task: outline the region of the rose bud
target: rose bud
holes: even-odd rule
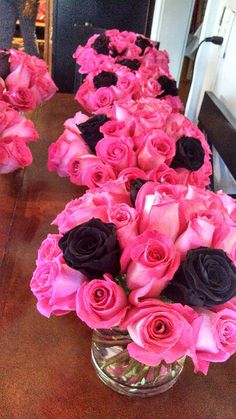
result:
[[[236,295],[236,268],[231,260],[223,250],[206,247],[199,247],[188,252],[185,260],[180,266],[169,285],[164,291],[164,295],[176,302],[192,306],[205,307],[210,307],[222,304],[226,302]]]
[[[104,223],[99,219],[93,218],[88,221],[68,231],[59,241],[59,247],[61,248],[65,262],[72,268],[77,270],[84,274],[89,279],[102,278],[104,273],[109,273],[115,277],[120,271],[120,249],[116,234],[116,229],[114,223]]]

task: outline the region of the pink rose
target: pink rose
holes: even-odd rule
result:
[[[100,132],[103,133],[104,136],[115,138],[128,135],[127,128],[127,123],[124,121],[111,120],[107,122],[100,127]]]
[[[191,352],[194,342],[192,324],[198,315],[189,307],[178,304],[167,304],[155,299],[148,299],[138,305],[140,306],[131,308],[121,325],[122,328],[127,328],[133,342],[128,345],[128,351],[131,357],[146,365],[156,366],[163,360],[167,363],[171,363]]]
[[[130,240],[138,235],[138,222],[139,216],[136,210],[128,205],[124,203],[120,203],[112,206],[108,211],[108,215],[109,221],[116,225],[116,230],[118,239],[121,249],[125,248]]]
[[[71,182],[80,185],[85,185],[92,189],[101,186],[109,180],[115,179],[116,177],[114,170],[108,165],[103,163],[98,157],[91,154],[92,155],[88,154],[84,155],[78,157],[71,161],[70,178]]]
[[[32,155],[30,150],[22,139],[18,137],[13,137],[11,138],[6,138],[4,139],[4,143],[5,143],[10,157],[16,162],[18,167],[23,168],[31,164],[33,159]]]
[[[114,97],[112,89],[108,87],[102,87],[98,89],[97,89],[95,93],[94,94],[94,102],[95,100],[96,107],[94,110],[105,107],[109,106],[113,103]]]
[[[61,234],[48,234],[47,238],[42,242],[40,247],[38,251],[38,255],[37,259],[36,264],[39,265],[43,262],[48,262],[58,257],[61,258],[62,256],[62,252],[58,245],[58,242],[62,236]]]
[[[118,326],[125,315],[127,310],[128,301],[124,289],[115,283],[109,275],[104,275],[104,280],[95,279],[89,282],[85,282],[78,290],[76,301],[76,310],[78,317],[88,325],[91,329],[102,328],[108,328]]]
[[[131,290],[139,289],[139,296],[157,297],[168,284],[179,266],[180,260],[179,254],[176,250],[173,241],[166,236],[156,231],[147,231],[140,235],[129,241],[124,250],[121,257],[121,272],[126,274],[127,287]],[[146,287],[149,283],[149,288],[147,292]]]
[[[138,178],[145,180],[147,179],[147,176],[145,172],[137,167],[128,167],[120,172],[117,178],[124,182],[127,192],[130,192],[130,182]]]
[[[128,137],[126,138],[109,138],[105,137],[98,142],[96,146],[96,153],[103,163],[108,164],[115,170],[119,172],[126,168],[130,166],[136,166],[136,154],[134,150],[134,145],[132,139]]]
[[[6,145],[4,143],[0,143],[0,174],[5,173],[9,173],[7,172],[11,171],[11,165],[8,165],[9,161],[9,154],[7,150]]]
[[[164,163],[169,164],[173,158],[175,154],[175,141],[170,137],[163,131],[159,130],[155,130],[151,132],[153,133],[147,134],[144,138],[144,140],[142,145],[137,152],[138,165],[142,169],[146,171],[154,168],[159,166]]]
[[[34,83],[34,84],[31,88],[32,93],[34,94],[36,101],[36,105],[38,105],[45,101],[50,99],[56,92],[58,89],[48,73],[43,76],[39,74],[37,78],[35,78]]]
[[[155,182],[164,183],[175,184],[182,183],[179,180],[177,172],[164,163],[158,167],[151,170],[147,173],[148,179],[153,181]]]
[[[199,309],[198,311],[202,320],[201,327],[194,327],[195,333],[196,344],[195,352],[192,357],[195,367],[195,372],[202,371],[205,375],[207,374],[210,362],[223,362],[236,352],[236,306],[229,301],[223,305],[216,308],[212,311],[205,309]]]
[[[182,223],[179,212],[180,203],[187,192],[187,188],[183,185],[157,184],[150,182],[148,182],[142,186],[137,195],[135,206],[140,215],[139,231],[140,233],[146,230],[156,230],[166,235],[175,241],[179,234]]]
[[[97,194],[93,194],[92,192],[88,192],[84,194],[84,195],[77,199],[70,201],[62,212],[58,214],[56,218],[52,223],[58,226],[60,233],[64,233],[69,230],[80,224],[84,223],[92,218],[98,218],[104,222],[108,222],[108,217],[107,213],[108,205],[108,201],[103,193]]]
[[[39,262],[37,267],[34,272],[30,285],[32,291],[38,300],[37,305],[38,312],[49,318],[52,313],[56,315],[63,315],[76,309],[76,292],[82,284],[85,278],[80,272],[70,268],[70,267],[57,257],[52,260],[48,261],[47,260]]]
[[[34,95],[30,89],[26,87],[22,87],[18,86],[20,87],[15,87],[11,89],[4,93],[4,99],[8,102],[16,109],[20,111],[26,112],[32,110],[36,107],[36,100]]]

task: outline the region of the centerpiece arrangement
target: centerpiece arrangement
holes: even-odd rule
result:
[[[223,193],[216,193],[190,186],[163,184],[149,181],[142,185],[135,181],[125,183],[118,180],[107,182],[101,189],[89,190],[81,197],[70,202],[52,223],[59,227],[59,234],[49,234],[40,247],[30,288],[38,300],[37,307],[41,314],[48,317],[52,314],[63,315],[75,310],[78,317],[94,330],[92,349],[92,360],[100,378],[110,386],[123,394],[133,394],[143,396],[151,395],[164,391],[173,385],[181,371],[186,355],[193,360],[195,372],[201,371],[206,375],[210,362],[225,362],[236,350],[236,219],[236,202]]]
[[[186,356],[192,359],[195,371],[207,374],[210,362],[222,362],[228,359],[236,350],[236,201],[222,192],[215,193],[206,189],[211,173],[210,150],[202,132],[181,113],[182,107],[175,81],[169,73],[167,52],[158,50],[156,44],[142,35],[110,29],[102,35],[93,35],[84,47],[79,46],[74,55],[84,80],[76,95],[76,99],[90,115],[80,112],[65,122],[63,134],[49,148],[48,168],[62,176],[68,176],[72,182],[89,188],[84,195],[70,202],[53,222],[58,228],[58,234],[49,234],[40,247],[30,287],[36,298],[38,311],[45,316],[64,315],[72,311],[93,330],[92,347],[92,361],[99,378],[118,393],[145,397],[155,395],[173,386],[182,371]]]
[[[11,49],[7,51],[0,51],[0,173],[9,173],[19,168],[23,168],[32,163],[32,155],[30,150],[26,144],[31,141],[37,141],[38,135],[34,127],[33,123],[23,117],[20,113],[24,112],[31,111],[39,105],[53,96],[57,89],[48,72],[46,63],[42,60],[34,56],[31,56],[21,51]]]

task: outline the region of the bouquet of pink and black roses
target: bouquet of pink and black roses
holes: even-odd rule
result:
[[[34,56],[31,56],[21,51],[12,49],[5,51],[0,51],[0,100],[6,101],[8,103],[16,110],[25,112],[33,110],[37,106],[52,97],[57,92],[57,87],[49,75],[46,63],[41,59]]]
[[[170,105],[158,99],[150,98],[143,98],[136,101],[131,100],[115,102],[112,109],[107,108],[91,117],[79,112],[74,117],[67,120],[64,125],[65,129],[63,133],[56,142],[51,144],[49,150],[48,167],[49,171],[56,171],[61,176],[70,177],[71,182],[80,185],[85,185],[91,188],[100,186],[109,180],[122,178],[125,173],[134,171],[141,179],[163,182],[189,184],[204,187],[210,183],[209,176],[211,175],[210,150],[203,134],[195,125],[180,113],[173,113]]]
[[[84,47],[79,45],[74,54],[76,61],[79,66],[79,72],[85,76],[82,84],[79,88],[75,98],[87,110],[92,113],[104,107],[112,107],[113,103],[118,100],[127,100],[131,99],[136,100],[142,97],[155,97],[169,104],[174,111],[178,111],[183,110],[183,105],[178,95],[178,91],[175,80],[171,76],[169,70],[169,58],[166,51],[159,51],[156,43],[147,38],[142,35],[125,31],[121,32],[115,29],[105,31],[102,35],[96,34],[90,38]]]
[[[59,234],[49,234],[39,249],[36,268],[31,281],[31,288],[38,301],[37,306],[40,313],[48,317],[52,314],[62,315],[72,311],[92,329],[118,328],[127,332],[127,349],[121,354],[116,354],[106,365],[116,362],[118,368],[118,359],[128,355],[134,361],[133,368],[140,362],[148,375],[159,363],[170,364],[185,356],[192,358],[196,372],[201,371],[206,375],[210,362],[222,362],[228,359],[236,350],[236,201],[221,192],[215,193],[192,186],[161,184],[155,182],[134,180],[127,176],[126,181],[107,182],[103,187],[88,191],[81,197],[70,202],[53,223],[59,227]]]
[[[21,115],[8,104],[0,100],[0,174],[12,172],[19,168],[23,168],[32,163],[32,155],[28,145],[29,142],[38,140],[38,134],[32,122]]]

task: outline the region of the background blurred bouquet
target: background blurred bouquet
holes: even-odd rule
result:
[[[7,51],[0,51],[0,100],[4,100],[17,110],[25,112],[33,110],[39,105],[53,96],[56,92],[57,88],[50,75],[49,75],[46,63],[41,59],[34,56],[31,56],[21,51],[11,49]]]

